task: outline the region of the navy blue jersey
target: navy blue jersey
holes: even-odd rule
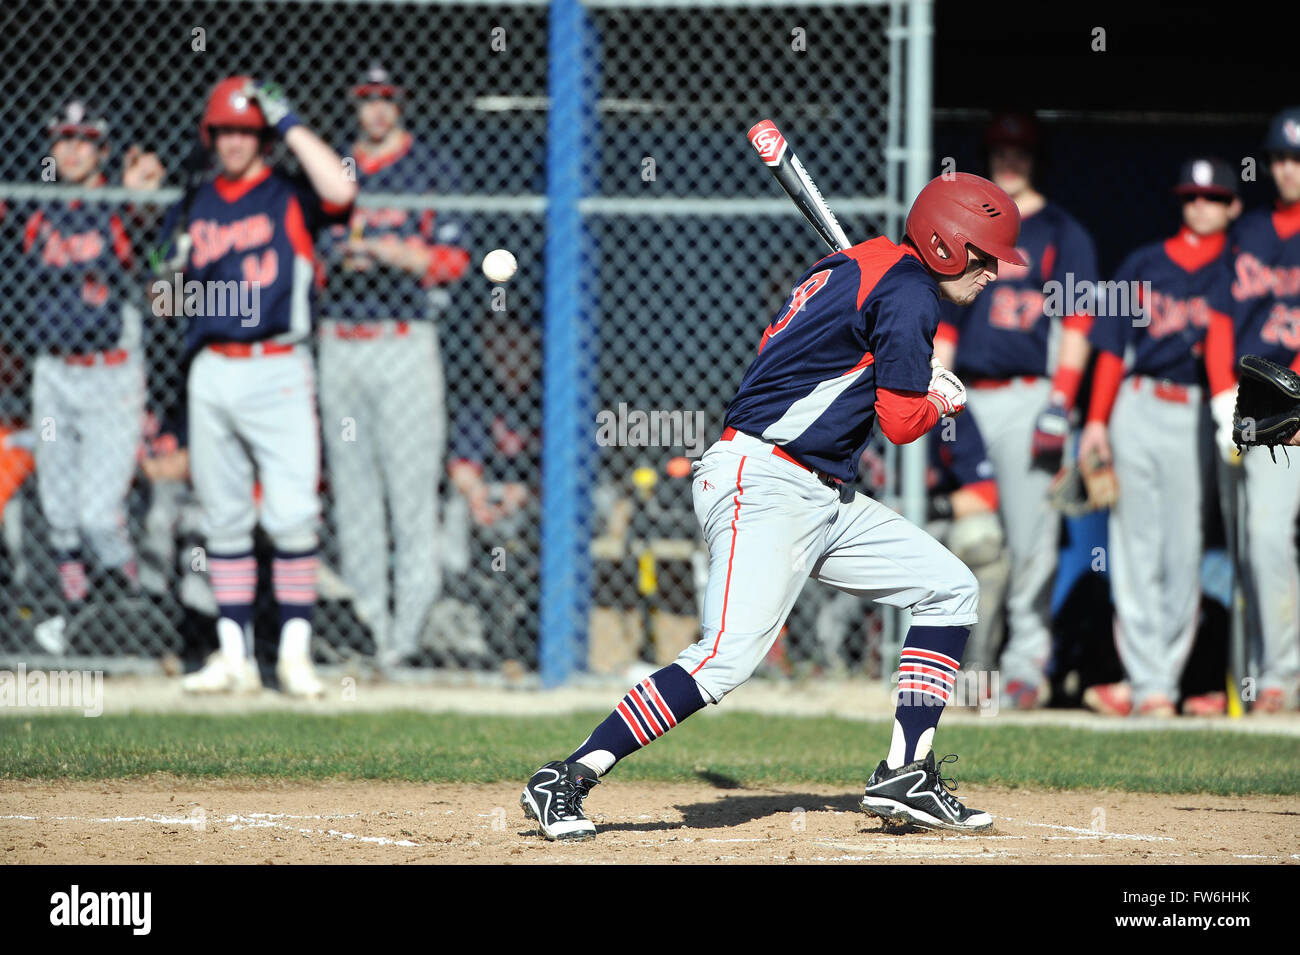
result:
[[[775,443],[803,463],[847,482],[856,477],[860,455],[874,431],[876,388],[926,393],[931,379],[930,361],[939,315],[938,284],[911,250],[880,236],[825,258],[806,270],[764,334],[759,349],[727,411],[725,425]]]
[[[1136,321],[1134,317],[1104,316],[1095,319],[1088,336],[1093,347],[1125,359],[1127,373],[1165,379],[1184,385],[1199,384],[1205,337],[1213,311],[1229,314],[1230,260],[1225,236],[1198,237],[1185,227],[1176,237],[1139,247],[1124,260],[1113,277],[1116,282],[1149,283],[1150,299],[1145,285],[1136,285],[1145,315]]]
[[[201,283],[202,303],[187,300],[187,352],[191,354],[208,343],[262,341],[293,342],[305,339],[313,329],[312,298],[316,284],[314,236],[324,225],[343,219],[350,209],[325,205],[306,180],[292,179],[268,168],[256,178],[234,182],[221,177],[200,186],[191,207],[188,234],[193,245],[183,272],[188,295],[190,283]],[[161,234],[170,237],[180,212],[179,205],[170,210]],[[244,306],[256,301],[256,315],[249,315]],[[257,288],[254,301],[246,290]]]
[[[930,493],[947,493],[994,479],[994,471],[976,421],[970,414],[963,414],[943,422],[929,433],[927,486]]]
[[[1028,262],[1027,268],[999,262],[999,280],[967,307],[944,302],[943,320],[959,333],[954,371],[964,380],[1001,379],[1027,375],[1046,376],[1054,370],[1054,324],[1075,314],[1072,305],[1079,299],[1065,294],[1070,288],[1081,289],[1098,279],[1094,243],[1080,224],[1060,207],[1050,203],[1023,219],[1016,248]],[[1044,283],[1061,282],[1060,313],[1050,316],[1046,314],[1050,304]]]
[[[350,321],[362,321],[395,318],[412,319],[433,318],[447,302],[429,296],[429,289],[459,279],[468,265],[468,254],[461,248],[462,228],[454,217],[436,215],[434,210],[357,206],[347,223],[338,223],[322,235],[320,251],[327,283],[320,310],[325,317]],[[366,192],[420,195],[453,190],[449,175],[408,132],[394,154],[371,158],[359,145],[353,149],[359,187]],[[365,270],[352,267],[344,254],[348,237],[385,238],[432,248],[433,256],[429,271],[423,276],[371,262]]]
[[[1232,235],[1233,249],[1231,294],[1235,347],[1234,364],[1244,354],[1260,355],[1285,366],[1291,365],[1300,349],[1300,202],[1289,207],[1272,210],[1258,210],[1242,217]]]
[[[131,244],[119,215],[110,204],[71,202],[45,203],[27,217],[24,232],[26,327],[27,346],[33,350],[82,353],[136,345],[138,338],[138,326],[127,336],[123,321],[124,309],[137,310],[133,299],[143,291],[135,286]]]

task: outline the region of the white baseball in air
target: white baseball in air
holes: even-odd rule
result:
[[[516,273],[518,266],[515,256],[509,250],[497,248],[491,251],[485,256],[482,262],[482,270],[486,277],[493,282],[500,283],[508,281]]]

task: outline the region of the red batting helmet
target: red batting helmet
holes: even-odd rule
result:
[[[1015,248],[1021,224],[1018,208],[1007,193],[991,181],[969,173],[956,173],[939,176],[926,185],[914,201],[906,222],[906,233],[929,268],[943,276],[956,276],[965,270],[967,263],[965,249],[967,244],[1002,261],[1021,266],[1029,264]]]
[[[266,118],[255,100],[250,98],[244,90],[252,81],[248,76],[233,76],[223,80],[216,85],[209,97],[200,124],[200,135],[203,145],[210,149],[213,144],[209,129],[213,127],[229,127],[260,130],[267,129]]]

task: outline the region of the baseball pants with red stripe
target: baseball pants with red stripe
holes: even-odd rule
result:
[[[693,493],[695,511],[709,549],[709,575],[703,605],[701,638],[675,660],[716,703],[749,678],[775,641],[805,582],[812,577],[847,593],[893,607],[910,609],[915,626],[968,627],[977,622],[978,584],[968,568],[930,535],[881,503],[859,493],[845,503],[838,492],[796,464],[771,454],[772,445],[751,436],[737,435],[730,441],[715,443],[694,466]]]

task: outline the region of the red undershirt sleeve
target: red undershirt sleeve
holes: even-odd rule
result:
[[[875,409],[881,432],[892,442],[898,445],[910,443],[926,433],[936,424],[940,416],[938,408],[929,400],[924,392],[900,391],[877,387]]]
[[[1123,376],[1123,360],[1118,356],[1106,350],[1098,353],[1095,369],[1091,401],[1087,418],[1088,423],[1099,422],[1104,424],[1108,422]]]
[[[1235,382],[1234,365],[1234,329],[1232,317],[1218,311],[1211,311],[1205,346],[1205,357],[1206,371],[1212,397],[1232,387]]]

